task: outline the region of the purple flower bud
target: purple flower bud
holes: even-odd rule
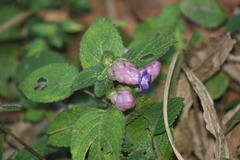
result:
[[[145,89],[149,88],[149,83],[154,81],[154,79],[156,79],[160,72],[161,65],[160,62],[156,61],[154,61],[154,62],[141,69],[140,69],[139,86],[140,86],[139,91],[141,91]]]
[[[135,105],[135,100],[130,89],[131,88],[125,87],[120,89],[118,89],[120,90],[112,94],[111,99],[111,101],[115,106],[118,110],[123,111],[133,108]]]
[[[112,64],[108,70],[108,75],[109,79],[113,80],[117,80],[118,82],[127,84],[132,85],[137,85],[138,83],[139,78],[140,74],[139,72],[132,63],[128,62],[125,60],[119,59]]]

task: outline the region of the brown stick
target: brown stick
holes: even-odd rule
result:
[[[31,11],[26,11],[20,14],[15,17],[14,17],[1,26],[0,27],[0,34],[4,33],[6,31],[15,25],[22,22],[26,19],[31,15],[34,13]]]
[[[184,160],[184,159],[180,153],[175,146],[173,139],[172,133],[171,133],[168,121],[168,116],[167,112],[168,108],[168,102],[169,90],[172,77],[175,67],[175,65],[179,55],[182,51],[182,50],[176,52],[173,58],[168,72],[166,81],[164,90],[163,105],[163,113],[164,123],[168,138],[174,152],[178,160]]]
[[[40,154],[27,144],[18,137],[8,129],[1,125],[0,126],[0,130],[1,130],[5,133],[10,135],[11,136],[21,144],[30,152],[40,159],[41,160],[47,160],[44,158],[45,157]]]

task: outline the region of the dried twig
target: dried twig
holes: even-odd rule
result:
[[[40,159],[41,160],[47,160],[43,157],[45,156],[43,156],[27,144],[13,133],[8,129],[1,125],[0,126],[0,130],[5,133],[11,136],[21,144],[30,152]]]
[[[230,54],[228,58],[229,61],[236,62],[240,62],[240,56],[235,56],[237,55]]]
[[[207,90],[203,84],[191,70],[184,65],[183,64],[182,68],[187,76],[187,77],[191,84],[194,90],[197,94],[200,99],[203,109],[203,116],[206,123],[206,127],[208,131],[215,136],[216,140],[215,149],[215,154],[216,158],[228,158],[230,157],[229,152],[229,150],[226,137],[225,138],[224,132],[220,125],[219,120],[217,116],[216,110],[215,110],[213,101]]]
[[[164,91],[163,105],[163,109],[164,123],[168,137],[169,140],[175,154],[178,159],[179,160],[184,160],[184,159],[177,149],[176,149],[170,129],[168,121],[167,106],[168,108],[168,100],[169,90],[170,86],[173,73],[177,59],[180,53],[180,51],[176,52],[176,53],[173,58],[168,72],[166,81]]]
[[[6,31],[12,27],[13,26],[24,21],[26,19],[34,13],[31,11],[26,11],[20,14],[15,17],[14,17],[1,26],[0,27],[0,34],[4,33]]]
[[[228,112],[223,116],[222,121],[223,125],[225,126],[230,119],[238,112],[240,111],[240,105],[237,106],[233,109]]]
[[[106,4],[106,8],[108,17],[114,22],[112,23],[116,23],[117,18],[115,4],[116,4],[115,0],[105,0]]]

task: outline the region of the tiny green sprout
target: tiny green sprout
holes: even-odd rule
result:
[[[112,52],[108,51],[103,55],[102,60],[102,64],[103,62],[104,67],[108,67],[111,66],[115,59],[114,54],[113,56]]]

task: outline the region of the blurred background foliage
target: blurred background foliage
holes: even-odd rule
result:
[[[238,0],[170,0],[99,0],[0,0],[0,107],[0,120],[16,128],[25,126],[17,123],[18,121],[30,122],[35,125],[44,121],[53,119],[57,112],[69,107],[80,106],[94,106],[102,102],[79,92],[77,92],[65,101],[48,104],[35,103],[29,100],[22,94],[18,88],[18,84],[31,73],[35,70],[45,65],[58,62],[64,63],[68,62],[76,66],[81,70],[81,65],[79,59],[79,43],[83,34],[91,23],[98,17],[103,16],[110,18],[118,29],[126,47],[134,45],[149,39],[160,32],[174,32],[175,39],[177,43],[165,56],[161,58],[162,67],[161,74],[151,87],[151,88],[141,94],[149,94],[158,101],[162,99],[162,91],[167,72],[173,55],[176,50],[183,49],[191,49],[191,54],[186,55],[185,59],[190,60],[189,65],[195,66],[196,56],[198,61],[207,54],[206,49],[214,43],[216,37],[228,32],[240,43],[240,1]],[[222,114],[240,104],[240,91],[239,82],[223,70],[221,70],[208,79],[205,83],[206,88],[207,88]],[[41,148],[46,141],[43,137],[36,142],[37,148],[40,146],[39,153],[47,153]],[[239,122],[239,112],[229,123],[230,128]],[[17,156],[29,157],[27,150],[21,150]],[[36,136],[43,132],[45,128],[34,135],[30,136],[31,142],[35,142]],[[239,55],[240,49],[238,45],[235,49],[233,54]],[[10,155],[13,151],[9,147],[5,155]],[[133,159],[141,155],[136,153],[130,156]],[[18,134],[24,136],[23,132],[19,131]],[[177,78],[180,73],[176,73]],[[130,148],[126,146],[126,151]],[[90,91],[94,88],[88,88]],[[103,103],[101,107],[105,107]]]

